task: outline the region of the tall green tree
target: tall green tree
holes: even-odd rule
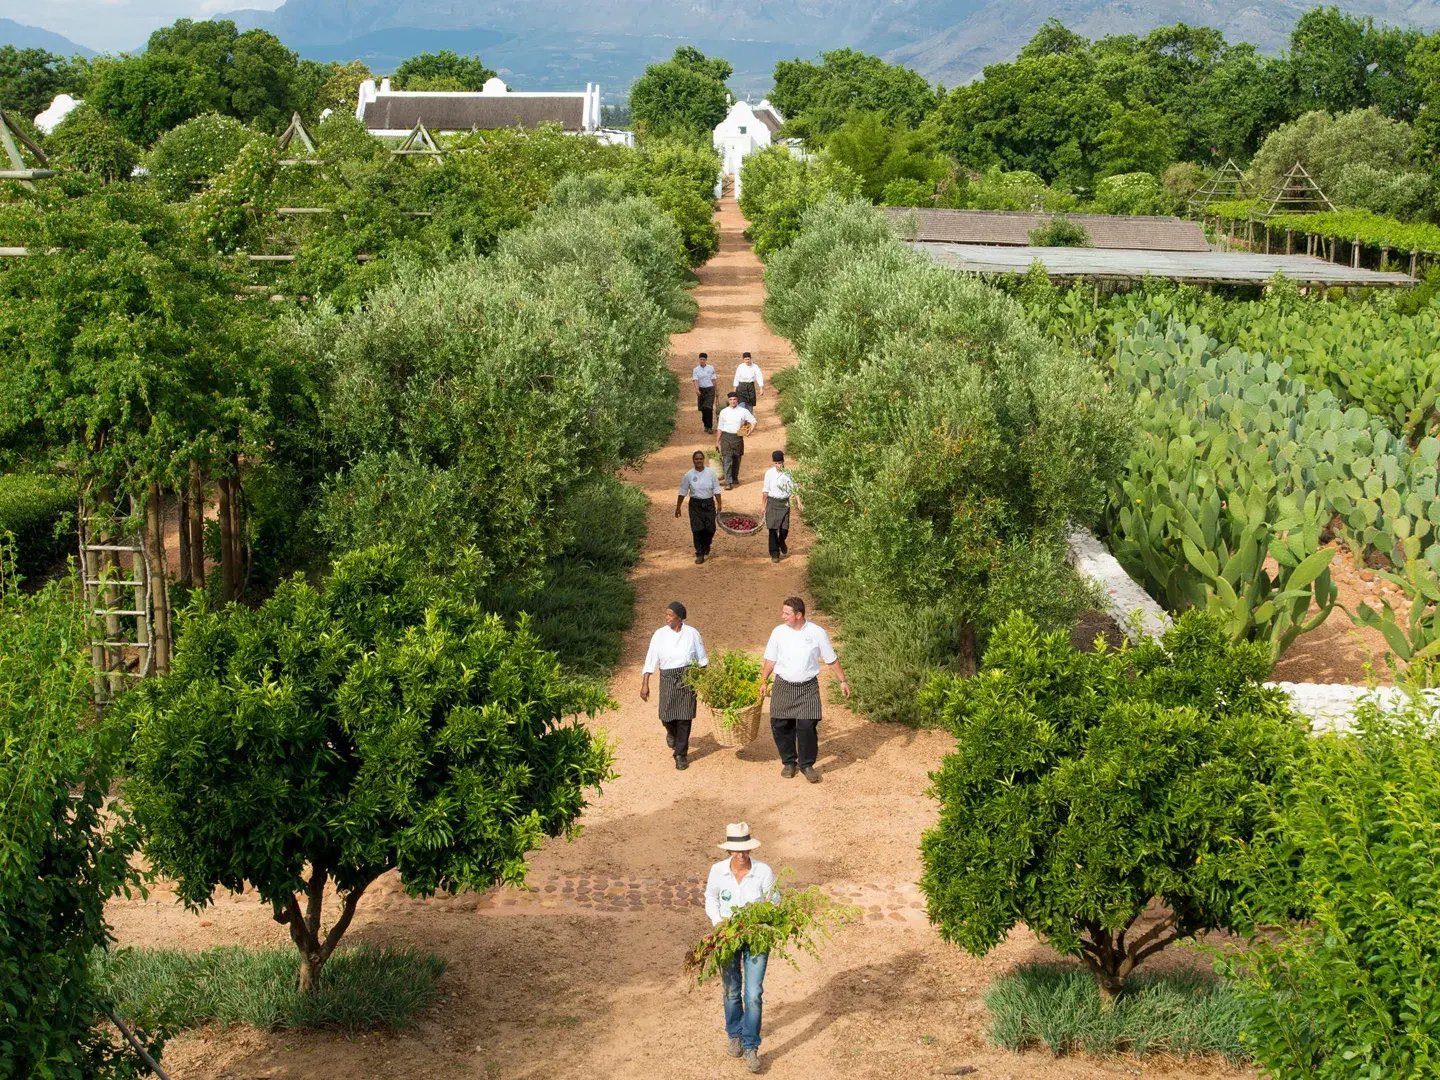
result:
[[[629,100],[632,119],[637,131],[643,137],[677,138],[708,142],[712,131],[725,118],[729,105],[729,95],[725,83],[734,70],[723,58],[709,58],[693,47],[681,46],[667,62],[650,65],[632,87]]]
[[[1310,9],[1301,16],[1291,33],[1289,58],[1293,92],[1293,109],[1297,114],[1316,109],[1334,113],[1377,105],[1391,118],[1413,119],[1419,104],[1417,86],[1405,63],[1408,55],[1421,38],[1420,31],[1375,26],[1372,18],[1350,15],[1333,6]]]
[[[88,78],[88,64],[79,58],[69,60],[39,48],[20,49],[10,45],[0,46],[0,107],[29,119],[48,107],[57,94],[65,92],[78,96],[84,92]]]
[[[132,885],[136,877],[128,862],[135,838],[121,808],[105,806],[123,749],[123,737],[114,722],[97,723],[88,701],[92,671],[86,646],[87,629],[73,581],[52,582],[33,594],[20,593],[9,554],[0,536],[0,793],[0,991],[5,1007],[0,1026],[0,1053],[8,1076],[66,1080],[112,1080],[133,1075],[129,1051],[121,1052],[96,1022],[111,1005],[90,974],[93,956],[110,941],[103,908],[107,899]]]
[[[937,92],[917,73],[901,66],[887,64],[880,58],[847,48],[824,53],[819,64],[800,60],[778,61],[774,70],[774,87],[769,98],[786,118],[787,130],[804,139],[822,141],[840,128],[853,112],[879,113],[889,124],[916,129],[935,106]]]
[[[497,74],[477,57],[459,55],[450,49],[434,53],[424,53],[408,58],[396,69],[391,78],[392,86],[398,90],[425,91],[450,91],[471,92],[481,90],[485,82]]]
[[[948,173],[948,164],[936,153],[934,131],[926,130],[917,131],[891,126],[880,113],[855,113],[827,140],[826,149],[831,157],[861,178],[861,193],[873,202],[879,202],[886,187],[894,181],[916,181],[933,193],[937,182]]]
[[[594,716],[609,703],[597,688],[567,679],[524,624],[514,631],[456,595],[453,584],[410,575],[397,548],[376,547],[343,557],[319,589],[295,577],[256,609],[209,610],[199,597],[186,618],[171,676],[148,681],[125,701],[134,730],[134,767],[125,789],[153,866],[174,879],[179,899],[196,909],[209,903],[217,889],[255,888],[299,951],[299,987],[312,993],[366,890],[379,876],[395,869],[410,896],[525,883],[525,856],[547,837],[571,836],[590,792],[611,776],[611,751],[577,716]],[[325,925],[326,886],[338,893],[340,911]]]

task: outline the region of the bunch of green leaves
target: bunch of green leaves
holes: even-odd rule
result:
[[[122,1055],[96,1024],[112,1002],[92,977],[93,951],[109,944],[103,906],[108,898],[128,889],[136,878],[128,863],[135,841],[122,809],[105,804],[123,752],[123,733],[111,722],[97,722],[88,703],[91,675],[85,622],[74,581],[52,582],[33,594],[19,593],[8,545],[0,544],[0,800],[0,1001],[5,1002],[0,1030],[0,1056],[8,1075],[73,1080],[135,1076],[128,1053]]]
[[[1395,710],[1368,700],[1358,708],[1348,734],[1325,737],[1318,745],[1283,816],[1283,835],[1299,854],[1298,895],[1305,899],[1304,922],[1290,922],[1278,940],[1261,940],[1229,969],[1248,1012],[1242,1038],[1256,1064],[1276,1080],[1329,1080],[1432,1075],[1440,1065],[1440,922],[1436,909],[1440,886],[1440,754],[1434,698],[1424,695]]]
[[[164,200],[177,202],[189,199],[236,160],[242,148],[256,135],[235,118],[215,113],[207,113],[182,123],[164,134],[146,156],[145,163],[150,182]]]
[[[292,578],[259,607],[213,610],[197,592],[182,621],[170,675],[146,681],[121,701],[131,727],[133,768],[124,788],[152,866],[173,879],[179,899],[195,909],[209,904],[216,890],[252,887],[288,930],[299,953],[301,991],[312,993],[367,888],[387,871],[398,870],[402,887],[413,896],[524,883],[527,854],[549,837],[572,836],[590,792],[612,776],[610,747],[579,720],[611,705],[600,688],[566,677],[523,622],[513,631],[463,596],[474,595],[474,582],[418,575],[394,545],[373,547],[338,559],[319,588]],[[326,930],[323,915],[327,883],[336,891],[342,909]]]
[[[1115,174],[1101,179],[1095,186],[1094,208],[1101,213],[1127,215],[1151,215],[1168,213],[1172,209],[1159,179],[1154,174],[1144,171]]]
[[[760,702],[760,676],[762,668],[760,661],[745,652],[729,650],[712,659],[705,667],[693,662],[687,669],[684,676],[685,684],[694,690],[701,701],[721,714],[723,725],[728,729],[740,723],[740,713]]]
[[[1262,907],[1294,898],[1286,856],[1272,841],[1277,811],[1305,758],[1306,728],[1291,712],[1283,692],[1263,685],[1271,667],[1263,646],[1233,642],[1217,618],[1188,612],[1158,641],[1119,650],[1079,651],[1064,630],[1043,634],[1028,617],[1016,613],[993,636],[980,673],[969,679],[937,675],[921,702],[957,738],[933,780],[941,818],[922,840],[923,889],[942,936],[978,956],[996,947],[1022,921],[1061,954],[1081,958],[1107,997],[1120,993],[1136,967],[1171,943],[1214,928],[1247,929]],[[1145,917],[1156,899],[1164,908],[1158,919]]]
[[[738,908],[687,952],[682,969],[700,984],[719,975],[724,967],[743,950],[753,955],[772,954],[798,967],[794,954],[802,953],[818,959],[821,945],[829,941],[839,927],[859,919],[860,908],[833,900],[817,887],[779,892],[779,886],[789,874],[782,869],[777,884],[778,898],[756,901]]]

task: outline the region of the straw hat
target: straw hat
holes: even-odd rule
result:
[[[729,851],[748,851],[756,849],[761,846],[760,841],[751,837],[750,826],[745,822],[726,824],[726,841],[718,845],[721,849]]]

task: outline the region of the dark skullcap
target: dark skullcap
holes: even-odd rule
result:
[[[775,462],[782,462],[784,459],[784,454],[782,450],[777,449],[772,452],[771,459]]]
[[[673,601],[668,605],[668,609],[672,612],[683,621],[687,618],[687,611],[684,605],[678,601]]]
[[[699,352],[698,357],[700,359],[708,359],[708,353],[704,352]]]
[[[742,359],[746,359],[751,358],[751,353],[747,351],[742,353]]]

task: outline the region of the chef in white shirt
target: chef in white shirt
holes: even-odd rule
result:
[[[756,419],[752,412],[739,401],[737,392],[733,389],[727,393],[728,403],[716,419],[717,437],[717,448],[721,454],[724,486],[727,490],[738,483],[738,468],[744,453],[744,437],[756,428]]]
[[[700,632],[686,623],[687,611],[682,603],[674,601],[664,611],[665,624],[653,633],[644,662],[640,690],[641,701],[649,701],[651,674],[660,671],[659,717],[667,732],[666,741],[673,754],[677,771],[688,769],[688,743],[697,708],[696,692],[684,682],[684,676],[691,663],[708,666],[708,657]]]
[[[701,352],[698,357],[698,362],[692,371],[692,379],[695,383],[697,392],[697,407],[702,419],[705,433],[713,433],[713,420],[715,397],[715,383],[716,369],[710,364],[707,353]]]
[[[777,449],[772,452],[772,466],[766,471],[762,486],[762,513],[768,533],[769,553],[772,562],[779,562],[782,556],[788,556],[787,542],[790,525],[790,510],[793,494],[793,481],[784,464],[784,452]]]
[[[783,763],[782,777],[790,778],[800,771],[810,783],[820,783],[821,777],[814,767],[818,754],[817,726],[821,718],[821,700],[818,681],[821,664],[829,665],[839,679],[842,692],[846,698],[850,698],[850,687],[827,632],[820,626],[806,620],[804,600],[798,597],[789,597],[783,602],[781,612],[782,624],[774,629],[767,643],[761,677],[761,693],[771,692],[771,730]],[[772,674],[774,678],[773,691],[769,686]]]
[[[740,401],[753,412],[764,387],[764,378],[761,369],[751,358],[751,353],[747,351],[742,354],[742,361],[735,373],[733,385],[739,396]]]

